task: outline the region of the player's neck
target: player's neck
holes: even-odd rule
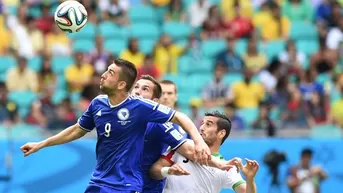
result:
[[[211,154],[218,154],[219,152],[220,146],[218,145],[214,145],[216,144],[213,145],[209,147],[211,152]]]
[[[117,93],[110,96],[108,96],[108,98],[110,102],[110,104],[114,106],[119,104],[125,100],[128,96],[129,94],[126,92],[117,92]]]

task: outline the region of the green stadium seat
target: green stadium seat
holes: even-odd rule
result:
[[[341,138],[343,137],[342,130],[341,128],[337,127],[334,125],[318,125],[311,128],[311,137],[314,138]]]
[[[228,74],[224,76],[224,79],[223,79],[226,84],[231,85],[234,83],[239,82],[237,81],[242,81],[244,77],[243,78],[243,74],[239,73],[231,73],[229,72]]]
[[[104,45],[104,49],[109,52],[115,55],[119,55],[123,50],[127,48],[127,40],[125,39],[107,39],[106,41],[105,39]]]
[[[315,53],[319,50],[319,46],[318,41],[314,40],[299,40],[296,42],[296,46],[298,50],[303,52],[307,55],[309,56]]]
[[[79,92],[72,92],[70,95],[70,99],[72,104],[76,105],[77,103],[78,105],[81,98],[81,93]]]
[[[121,28],[116,25],[112,22],[106,21],[108,22],[103,22],[98,25],[98,31],[99,35],[101,35],[104,39],[115,38],[121,39],[123,38],[127,38],[127,36]]]
[[[80,31],[76,33],[72,33],[68,34],[68,38],[69,37],[72,39],[94,39],[96,35],[97,31],[96,25],[92,23],[88,22]]]
[[[58,75],[64,74],[65,69],[69,66],[74,64],[74,59],[72,57],[68,56],[53,56],[51,61],[51,65],[53,72],[57,74]]]
[[[246,53],[247,47],[247,40],[243,39],[240,39],[235,42],[235,46],[234,48],[235,52],[241,56],[242,56]]]
[[[188,56],[186,55],[181,57],[180,56],[178,64],[179,66],[179,73],[184,74],[198,73],[202,73],[211,72],[213,69],[213,62],[212,60],[208,58],[204,58],[200,60],[194,60],[192,56]]]
[[[188,38],[192,31],[192,29],[188,24],[175,22],[168,22],[163,25],[163,31],[164,33],[169,35],[174,41],[177,40],[184,39]]]
[[[178,99],[177,101],[180,106],[180,107],[184,108],[188,108],[189,106],[190,101],[194,96],[194,94],[187,92],[178,92]]]
[[[157,20],[157,15],[153,7],[144,5],[135,5],[130,8],[128,15],[131,22],[131,23],[142,22],[156,22]]]
[[[4,74],[6,74],[9,69],[16,66],[17,64],[17,62],[13,57],[9,56],[1,56],[0,59],[0,74],[6,73]]]
[[[204,56],[207,57],[211,58],[214,57],[220,52],[226,49],[226,42],[223,40],[206,40],[205,42],[204,40],[201,46],[201,49]]]
[[[140,39],[143,38],[153,39],[157,39],[158,38],[160,34],[160,30],[158,25],[151,23],[135,23],[130,26],[130,36]]]
[[[259,112],[258,108],[249,108],[245,109],[241,109],[237,110],[237,114],[242,117],[242,118],[248,126],[252,126],[251,125],[258,117]]]
[[[153,51],[154,46],[156,42],[156,40],[154,39],[141,39],[139,42],[139,46],[141,51],[146,54],[151,54]]]
[[[179,90],[183,90],[185,89],[185,85],[187,85],[187,80],[186,76],[181,75],[165,74],[162,79],[163,80],[169,80],[175,83],[177,87]]]
[[[315,25],[311,23],[303,21],[293,21],[291,25],[290,36],[291,39],[296,40],[317,40],[318,36],[318,32]]]
[[[42,13],[40,7],[38,6],[29,6],[28,13],[29,16],[36,18],[40,17]]]
[[[59,74],[61,75],[57,75],[57,81],[56,79],[57,83],[57,89],[66,90],[67,88],[67,84],[64,74]]]
[[[8,96],[10,100],[17,104],[19,108],[25,108],[29,109],[30,108],[32,103],[38,98],[37,94],[29,91],[17,91],[15,92],[10,92]]]
[[[265,49],[264,48],[266,54],[269,61],[274,57],[278,57],[281,52],[285,50],[285,42],[280,40],[278,41],[269,41],[266,46]]]
[[[28,67],[34,71],[37,72],[41,70],[42,66],[42,58],[40,56],[36,56],[31,58],[28,60]]]
[[[51,99],[52,103],[56,105],[56,104],[60,104],[62,101],[68,97],[68,93],[67,90],[63,90],[59,89],[55,91]]]
[[[92,51],[94,48],[95,50],[95,44],[93,40],[81,39],[75,39],[73,42],[73,52],[81,52],[88,53]]]
[[[316,82],[317,82],[323,85],[326,83],[331,81],[331,75],[326,73],[320,73],[322,74],[318,74],[316,78]]]
[[[212,73],[196,73],[198,74],[193,74],[189,76],[187,83],[187,85],[189,92],[197,93],[201,93],[205,85],[212,81],[213,80],[213,76]]]

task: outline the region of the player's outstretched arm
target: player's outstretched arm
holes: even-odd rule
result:
[[[246,178],[246,184],[242,184],[236,187],[235,190],[236,193],[257,193],[257,190],[254,178],[259,168],[259,164],[254,160],[245,159],[246,161],[246,165],[243,165],[241,161],[237,164],[239,168],[245,176]]]
[[[21,150],[24,154],[24,156],[27,156],[38,151],[43,148],[56,145],[67,143],[75,140],[80,138],[85,135],[88,132],[84,130],[77,124],[71,126],[57,134],[40,142],[28,143],[22,146]]]
[[[172,164],[166,160],[162,158],[161,158],[156,162],[155,162],[153,166],[150,168],[149,173],[151,178],[157,180],[161,180],[169,175],[177,175],[179,176],[184,175],[188,175],[190,174],[187,170],[183,169],[180,165],[176,164]]]
[[[172,120],[170,121],[172,122],[179,125],[190,135],[193,140],[195,145],[194,150],[195,148],[195,157],[196,161],[201,162],[199,163],[205,164],[208,162],[206,161],[211,159],[211,153],[209,148],[207,144],[206,144],[198,131],[198,130],[190,118],[186,115],[180,112],[176,112]]]

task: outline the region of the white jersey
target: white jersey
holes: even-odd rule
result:
[[[189,172],[191,174],[187,176],[175,176],[171,175],[167,177],[163,193],[218,193],[224,188],[233,189],[239,185],[245,182],[239,172],[237,172],[237,168],[232,168],[228,171],[222,170],[215,168],[207,166],[202,166],[187,159],[181,155],[176,152],[171,151],[171,152],[164,154],[163,158],[169,162],[178,164]]]

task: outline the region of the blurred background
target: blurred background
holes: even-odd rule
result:
[[[136,64],[140,75],[149,74],[160,80],[165,79],[174,81],[178,88],[177,108],[191,117],[195,124],[199,126],[204,112],[215,110],[226,112],[233,122],[232,132],[220,152],[228,159],[235,156],[259,160],[261,167],[256,179],[260,193],[288,193],[287,181],[308,172],[315,173],[314,177],[299,185],[302,193],[319,193],[314,190],[320,186],[321,193],[343,192],[343,142],[342,138],[343,120],[343,29],[342,0],[110,0],[86,0],[80,1],[88,10],[88,23],[79,33],[65,34],[54,23],[53,15],[61,0],[0,0],[0,184],[0,192],[23,193],[60,193],[83,192],[95,164],[95,152],[96,133],[90,133],[86,138],[70,144],[51,148],[24,159],[19,149],[23,143],[48,137],[73,124],[99,91],[100,76],[115,57],[121,57]],[[317,178],[324,170],[329,177],[321,183]],[[308,170],[302,168],[311,162]]]

